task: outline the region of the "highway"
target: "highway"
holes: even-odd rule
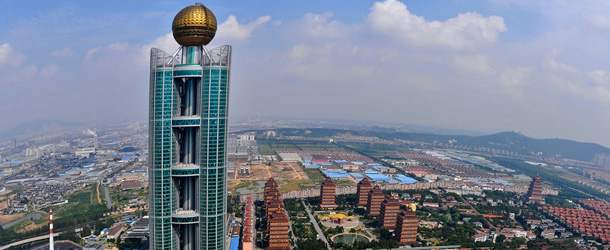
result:
[[[14,246],[17,246],[23,244],[41,240],[48,239],[49,239],[49,235],[47,234],[48,235],[44,235],[30,238],[15,242],[7,245],[1,246],[0,245],[0,250],[4,250]],[[58,233],[54,233],[53,236],[56,237],[60,234]]]

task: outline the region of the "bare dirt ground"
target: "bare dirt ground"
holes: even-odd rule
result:
[[[33,223],[33,222],[25,227],[19,230],[20,232],[24,232],[40,228],[48,224],[48,222],[46,221],[44,221],[38,224]]]
[[[97,196],[98,204],[101,204],[102,200],[101,202],[100,193],[100,184],[98,183],[96,188],[97,192]]]
[[[263,164],[252,165],[251,168],[252,177],[246,178],[239,178],[245,180],[266,180],[272,177],[278,180],[286,179],[287,180],[296,180],[309,179],[308,177],[299,166],[294,163],[275,163],[271,166]]]
[[[0,214],[0,225],[2,225],[10,222],[21,218],[25,216],[25,213],[16,213],[18,214],[4,215]]]
[[[271,166],[264,164],[250,165],[251,177],[245,177],[239,176],[234,180],[229,180],[228,185],[229,190],[233,190],[234,187],[241,188],[248,185],[251,181],[263,182],[272,177],[277,181],[280,186],[280,191],[295,190],[301,189],[300,184],[313,184],[313,182],[297,163],[275,163]]]

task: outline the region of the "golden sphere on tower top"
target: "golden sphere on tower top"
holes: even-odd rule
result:
[[[175,39],[180,45],[187,46],[195,46],[206,45],[214,38],[217,28],[217,22],[213,13],[201,3],[197,3],[187,7],[178,12],[173,21],[172,28],[173,35]]]

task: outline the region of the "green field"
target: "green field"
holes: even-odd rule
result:
[[[410,148],[406,146],[396,145],[378,144],[362,143],[345,143],[344,146],[355,151],[365,155],[382,158],[391,158],[396,157],[396,153],[414,153]]]
[[[282,140],[262,140],[257,140],[258,147],[261,154],[265,155],[269,155],[274,154],[278,151],[287,150],[295,150],[318,151],[345,151],[345,149],[334,144],[329,143],[325,141],[304,141]]]
[[[324,181],[325,179],[324,175],[321,173],[319,169],[315,168],[310,168],[308,169],[304,169],[304,170],[308,175],[311,178],[317,183],[320,183]]]
[[[284,184],[279,183],[279,191],[283,192],[293,190],[302,190],[301,185],[309,185],[313,184],[313,181],[308,179],[306,180],[292,180],[288,181]]]

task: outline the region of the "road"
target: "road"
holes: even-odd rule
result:
[[[4,250],[14,246],[16,246],[27,243],[41,240],[48,239],[49,239],[49,235],[47,234],[48,235],[44,235],[30,238],[26,239],[16,242],[6,245],[0,247],[0,250]],[[54,233],[53,236],[56,237],[60,234],[58,233]]]
[[[101,204],[100,191],[99,186],[100,188],[100,183],[97,183],[96,187],[96,191],[97,195],[98,204]]]
[[[303,179],[303,178],[295,168],[292,164],[288,163],[287,163],[298,176],[299,178],[297,179]]]
[[[358,223],[361,228],[367,233],[371,240],[371,241],[376,239],[376,236],[370,232],[370,231],[364,224],[360,219],[359,217],[358,219]]]
[[[488,225],[489,223],[490,228],[495,230],[495,226],[485,217],[477,210],[464,198],[460,195],[457,196],[465,203],[470,206],[472,210],[474,210],[476,215],[478,215],[483,216],[483,220],[487,222]]]
[[[289,223],[289,229],[291,233],[292,239],[294,243],[294,248],[298,248],[297,241],[296,237],[295,236],[294,231],[292,227],[292,223]],[[288,213],[287,211],[284,212]]]
[[[106,200],[108,210],[109,209],[113,208],[112,207],[112,202],[110,196],[109,190],[107,185],[105,185],[104,188]]]
[[[41,218],[41,214],[39,213],[29,213],[31,214],[27,214],[26,216],[19,219],[6,224],[1,226],[3,229],[7,229],[14,225],[18,224],[18,223],[29,219],[30,220],[37,220]]]
[[[322,240],[326,245],[328,249],[328,250],[332,250],[323,232],[320,228],[316,220],[313,216],[309,207],[305,202],[303,199],[301,200],[304,206],[312,224],[317,232],[318,236],[318,238]]]

